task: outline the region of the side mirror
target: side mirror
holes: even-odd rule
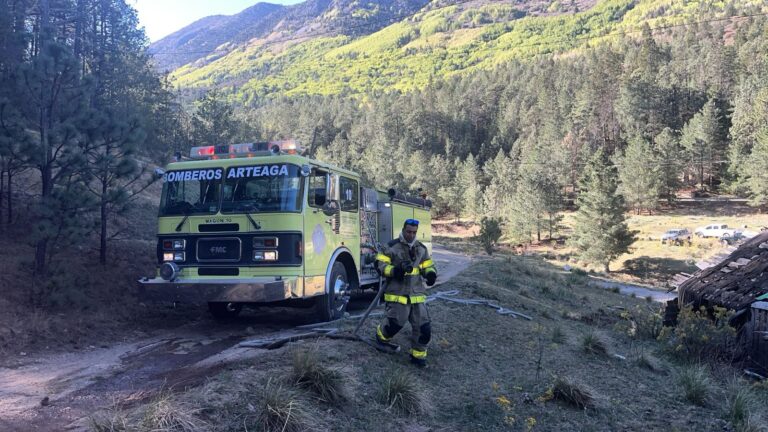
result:
[[[327,216],[332,216],[338,213],[339,211],[339,206],[338,201],[332,200],[326,200],[324,204],[322,206],[322,212]]]
[[[328,173],[330,174],[326,174],[326,199],[329,201],[339,201],[340,197],[339,180],[339,175]]]
[[[340,197],[339,176],[335,174],[329,173],[326,176],[326,198],[322,208],[323,213],[328,216],[332,216],[338,212],[340,207],[339,203]]]

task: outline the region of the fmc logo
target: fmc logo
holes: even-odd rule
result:
[[[214,246],[210,248],[210,253],[213,254],[226,254],[227,252],[226,247],[224,246]]]

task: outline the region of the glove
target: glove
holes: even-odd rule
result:
[[[427,286],[432,286],[434,285],[436,281],[437,275],[435,272],[428,272],[425,277]]]
[[[393,270],[393,278],[394,278],[398,280],[403,280],[404,278],[405,272],[402,266],[395,266]]]

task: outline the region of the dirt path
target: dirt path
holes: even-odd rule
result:
[[[172,329],[161,331],[147,339],[100,348],[92,347],[88,350],[30,358],[20,366],[12,368],[0,368],[0,431],[41,431],[88,430],[87,416],[97,410],[121,402],[128,403],[141,401],[161,388],[181,388],[201,382],[205,377],[231,363],[255,358],[262,354],[262,350],[236,347],[238,343],[250,337],[289,336],[297,326],[311,321],[309,311],[283,308],[259,308],[244,311],[243,316],[228,324],[217,323],[205,316],[191,318],[191,323]],[[433,257],[440,271],[438,282],[445,282],[470,264],[471,258],[435,245],[433,251]],[[350,306],[353,310],[366,308],[367,301],[356,301]]]
[[[594,285],[604,288],[609,289],[616,287],[621,294],[628,295],[635,294],[636,297],[641,298],[651,297],[653,301],[664,303],[668,300],[673,299],[677,297],[677,293],[673,292],[668,292],[667,290],[620,282],[608,279],[601,278],[592,276],[591,278]]]

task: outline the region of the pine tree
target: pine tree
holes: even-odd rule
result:
[[[639,214],[643,209],[651,212],[657,208],[660,185],[659,176],[659,167],[650,146],[644,138],[636,137],[630,141],[623,154],[618,155],[617,160],[619,167],[620,190],[629,207],[634,209]]]
[[[54,40],[49,18],[48,1],[41,1],[41,31],[37,36],[40,50],[31,62],[20,65],[17,71],[15,102],[21,109],[17,124],[29,135],[30,145],[24,148],[25,158],[30,165],[35,167],[40,173],[40,199],[35,208],[36,226],[31,237],[35,243],[35,271],[39,274],[45,274],[51,252],[49,248],[52,241],[66,237],[72,239],[82,239],[83,224],[88,222],[87,218],[66,217],[92,205],[83,189],[81,174],[85,164],[85,159],[78,144],[81,134],[91,126],[86,122],[91,113],[90,99],[95,86],[91,77],[81,77],[77,61],[68,47]]]
[[[708,175],[710,186],[718,173],[719,161],[724,155],[725,140],[722,126],[720,111],[715,104],[714,100],[710,100],[704,106],[683,128],[681,139],[681,144],[685,149],[688,155],[689,165],[696,173],[701,187],[705,184],[705,176]]]
[[[234,107],[226,102],[221,94],[216,90],[210,90],[204,97],[197,101],[197,106],[192,118],[192,138],[194,145],[198,146],[230,144],[240,129],[239,121],[235,118]]]
[[[460,201],[462,209],[461,214],[470,218],[471,220],[476,222],[481,214],[482,194],[481,173],[473,155],[471,154],[461,163],[457,178],[458,186],[461,193]]]
[[[617,184],[618,178],[616,169],[607,158],[602,150],[598,150],[589,161],[579,182],[580,192],[576,203],[578,207],[575,217],[574,234],[570,242],[574,245],[580,258],[584,261],[603,264],[605,271],[609,272],[609,264],[621,255],[628,252],[630,247],[636,239],[636,231],[629,231],[625,218],[625,205],[622,196],[617,193]]]
[[[511,159],[500,149],[496,157],[488,163],[484,167],[486,177],[489,181],[489,185],[485,188],[484,195],[483,208],[486,215],[492,217],[503,217],[510,204],[510,200],[514,193],[515,187],[515,167]]]
[[[763,207],[768,206],[768,127],[764,127],[757,135],[756,143],[750,155],[743,166],[744,176],[746,179],[745,183],[750,195],[750,205],[758,207]]]
[[[673,203],[676,197],[676,191],[681,187],[681,177],[684,167],[683,153],[677,135],[669,128],[665,128],[661,133],[654,138],[654,146],[653,148],[656,160],[655,164],[658,169],[658,176],[660,191],[660,196],[665,198],[669,204]]]

